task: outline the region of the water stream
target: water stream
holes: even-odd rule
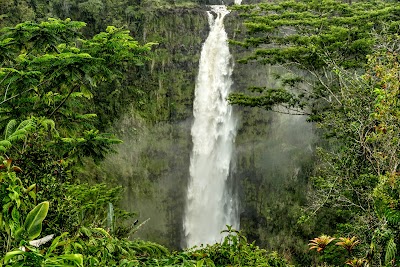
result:
[[[227,103],[226,99],[231,90],[233,65],[228,45],[228,38],[224,28],[223,19],[229,12],[224,5],[211,6],[212,10],[208,12],[210,28],[210,33],[202,48],[198,74],[195,91],[195,96],[193,112],[194,120],[191,130],[193,146],[190,162],[190,178],[188,188],[187,202],[184,219],[185,245],[189,247],[202,244],[211,244],[221,240],[221,230],[225,229],[227,224],[238,228],[237,201],[232,195],[231,183],[228,182],[231,166],[231,160],[234,140],[236,133],[236,121],[233,115],[231,106]]]

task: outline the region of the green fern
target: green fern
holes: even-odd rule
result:
[[[391,224],[396,225],[400,224],[400,211],[391,209],[388,209],[384,211],[384,215],[385,215],[387,221]]]
[[[10,120],[7,125],[5,130],[4,137],[7,140],[10,135],[14,132],[17,125],[17,121],[14,119],[12,120]]]
[[[31,129],[35,126],[34,119],[29,119],[22,121],[18,126],[16,129],[17,130],[25,129],[26,130]]]
[[[25,120],[18,124],[16,120],[14,119],[13,119],[8,122],[4,131],[4,139],[0,141],[0,152],[5,153],[7,152],[10,147],[12,147],[12,142],[16,142],[25,139],[29,133],[31,133],[35,128],[35,124],[34,124],[32,119]]]
[[[385,260],[385,264],[387,265],[395,258],[397,250],[397,247],[393,237],[391,237],[391,238],[388,242],[386,247]]]
[[[35,124],[37,127],[39,126],[45,130],[50,132],[55,136],[59,136],[59,134],[56,128],[56,126],[54,120],[45,118],[46,117],[42,117],[40,118],[34,118]]]
[[[55,122],[53,120],[42,117],[40,118],[33,117],[25,120],[18,124],[17,120],[13,119],[8,122],[5,128],[4,133],[4,140],[0,140],[0,152],[6,153],[8,149],[12,146],[12,143],[24,140],[28,137],[28,135],[36,131],[40,128],[50,132],[56,136],[59,136],[55,126]]]
[[[12,145],[10,141],[6,140],[1,140],[0,143],[0,152],[1,152],[5,153]]]
[[[8,133],[10,135],[5,139],[11,142],[25,139],[27,135],[35,129],[35,124],[32,119],[28,119],[21,122],[15,130],[15,131]]]

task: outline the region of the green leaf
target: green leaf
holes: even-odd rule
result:
[[[48,249],[46,253],[46,255],[49,255],[56,249],[60,242],[60,238],[61,239],[68,235],[67,231],[66,233],[65,231],[63,234],[55,238],[52,243]]]
[[[11,258],[15,257],[15,256],[24,254],[25,252],[21,250],[15,250],[17,251],[13,251],[6,253],[6,254],[3,260],[4,260],[4,263],[8,263],[9,262]]]
[[[32,191],[32,190],[37,188],[36,184],[33,184],[28,187],[29,188],[24,189],[24,193],[26,193]]]
[[[11,214],[14,221],[15,222],[19,224],[20,220],[20,215],[18,209],[15,207],[14,207]]]
[[[92,92],[87,88],[88,87],[82,84],[80,87],[80,91],[82,92],[84,97],[88,99],[94,98],[93,97],[93,96]]]
[[[204,260],[199,260],[201,261],[197,261],[196,267],[202,267],[204,264]]]
[[[83,266],[83,256],[80,254],[66,254],[68,255],[64,255],[57,257],[59,258],[72,261],[78,265],[76,266]]]
[[[50,202],[46,201],[37,205],[34,209],[30,211],[25,221],[24,226],[25,229],[27,233],[29,241],[30,240],[32,240],[39,236],[41,232],[42,228],[42,221],[46,218],[49,207],[49,203]]]

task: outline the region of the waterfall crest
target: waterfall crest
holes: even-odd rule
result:
[[[208,12],[210,28],[210,33],[202,48],[198,75],[196,83],[194,105],[193,110],[194,120],[191,131],[193,143],[193,148],[190,161],[190,178],[188,187],[186,211],[184,221],[185,241],[187,248],[195,245],[216,243],[221,239],[220,231],[224,229],[227,224],[238,228],[237,204],[236,200],[232,195],[227,181],[230,173],[233,145],[236,132],[236,121],[232,113],[232,109],[226,100],[231,88],[232,82],[231,76],[233,69],[232,57],[229,51],[227,34],[224,28],[223,19],[229,12],[224,5],[216,5]]]

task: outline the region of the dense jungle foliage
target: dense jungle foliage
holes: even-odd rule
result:
[[[318,128],[317,132],[320,138],[312,166],[308,166],[306,184],[300,188],[288,187],[294,198],[302,198],[301,206],[286,198],[286,206],[267,207],[256,180],[244,183],[247,203],[254,203],[255,213],[246,219],[242,233],[228,227],[222,243],[175,252],[155,243],[133,239],[138,229],[147,225],[131,223],[135,218],[134,210],[124,211],[119,204],[123,189],[95,181],[108,180],[100,173],[94,182],[88,172],[102,172],[98,164],[122,142],[106,131],[133,100],[133,108],[147,121],[180,121],[187,117],[186,107],[191,91],[179,92],[186,97],[179,99],[173,90],[164,86],[169,79],[184,80],[194,76],[186,73],[179,77],[168,77],[165,66],[179,62],[197,63],[190,53],[196,45],[189,40],[174,48],[174,56],[181,54],[179,60],[170,62],[167,36],[149,39],[151,35],[143,25],[150,10],[179,9],[181,23],[193,14],[183,8],[198,9],[203,2],[179,1],[138,1],[128,0],[90,1],[56,0],[48,1],[0,0],[0,90],[2,98],[0,105],[1,158],[0,175],[1,212],[0,217],[0,266],[290,266],[285,259],[258,246],[280,250],[291,263],[300,266],[397,266],[399,259],[398,245],[400,241],[399,172],[399,56],[400,6],[398,1],[265,1],[258,4],[233,7],[236,19],[244,21],[245,30],[236,32],[232,43],[244,47],[239,49],[248,55],[239,61],[245,64],[278,66],[275,87],[253,86],[250,91],[231,94],[231,103],[285,113],[306,115]],[[262,227],[292,229],[271,241]],[[153,80],[154,63],[161,61],[162,73]],[[161,13],[151,13],[154,21],[163,21]],[[143,40],[141,44],[131,36]],[[163,92],[153,90],[154,85]]]
[[[232,103],[292,114],[306,114],[316,125],[322,138],[317,150],[317,159],[314,165],[314,175],[310,178],[309,201],[299,222],[306,224],[311,222],[320,227],[319,237],[310,240],[310,249],[316,249],[320,262],[330,266],[340,266],[346,264],[352,266],[397,266],[399,259],[398,247],[399,241],[398,227],[399,223],[398,191],[399,169],[399,98],[400,6],[397,1],[354,1],[350,4],[339,1],[282,1],[251,6],[235,7],[244,19],[247,30],[246,38],[233,42],[251,50],[250,55],[240,60],[244,63],[255,62],[280,66],[286,70],[286,74],[276,77],[282,82],[274,88],[252,87],[248,93],[235,93],[229,98]]]
[[[90,38],[84,38],[80,30],[86,23],[69,20],[50,19],[42,22],[26,22],[2,29],[1,42],[2,55],[0,76],[4,97],[1,103],[1,126],[3,133],[0,149],[3,163],[0,167],[2,209],[0,218],[1,240],[1,266],[198,266],[218,266],[233,265],[286,266],[285,261],[249,243],[238,231],[228,228],[224,242],[172,254],[163,246],[149,242],[127,240],[140,226],[123,224],[124,219],[132,217],[132,213],[117,208],[121,187],[112,188],[104,184],[89,184],[80,181],[81,168],[85,158],[91,158],[96,162],[102,160],[112,149],[111,145],[121,141],[96,129],[96,118],[94,97],[96,91],[101,91],[101,85],[120,79],[129,68],[138,68],[148,59],[152,43],[141,45],[130,36],[128,31],[110,26],[106,30]]]

